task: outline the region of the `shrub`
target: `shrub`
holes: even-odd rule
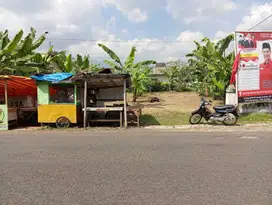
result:
[[[153,81],[149,86],[149,91],[152,92],[158,92],[169,91],[169,84],[165,82]]]

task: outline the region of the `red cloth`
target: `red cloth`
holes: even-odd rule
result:
[[[239,67],[240,57],[240,51],[236,56],[233,64],[231,77],[230,84],[234,84],[234,83],[236,79],[236,78],[235,76],[237,72]]]

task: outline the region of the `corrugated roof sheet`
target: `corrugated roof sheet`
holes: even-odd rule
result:
[[[34,93],[36,92],[37,88],[35,81],[30,78],[21,76],[17,76],[9,75],[10,76],[4,75],[0,75],[0,93],[4,93],[5,80],[7,80],[8,90],[10,93],[10,90],[15,91],[24,90],[31,91]]]
[[[112,73],[107,74],[103,73],[95,74],[86,73],[82,73],[76,75],[71,78],[71,81],[76,82],[83,81],[87,80],[89,85],[94,88],[107,88],[122,87],[125,80],[127,83],[127,87],[129,88],[131,85],[130,75],[126,74],[110,74]]]

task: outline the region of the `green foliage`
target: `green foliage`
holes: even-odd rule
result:
[[[171,90],[174,91],[180,92],[184,91],[188,91],[191,89],[191,85],[193,80],[191,73],[192,73],[192,69],[188,64],[181,61],[172,61],[167,64],[167,67],[164,73],[165,73],[168,79],[170,87]]]
[[[40,54],[35,51],[37,49],[41,46],[45,39],[46,32],[40,37],[36,41],[36,32],[32,27],[29,34],[23,39],[23,34],[25,33],[21,30],[11,39],[9,38],[9,34],[8,30],[4,31],[5,32],[0,32],[0,74],[7,74],[28,75],[34,72],[39,72],[40,65],[36,64],[35,60],[38,59]]]
[[[39,53],[35,51],[44,43],[46,37],[46,33],[42,34],[41,36],[36,39],[36,31],[31,27],[29,35],[28,33],[24,39],[23,36],[24,31],[20,30],[11,41],[9,38],[9,31],[0,32],[0,74],[13,74],[17,75],[28,76],[37,73],[69,72],[73,73],[84,72],[96,72],[100,69],[100,65],[92,65],[90,62],[90,57],[77,55],[76,59],[73,59],[72,54],[66,54],[66,51],[61,51],[59,52],[53,51],[53,46],[51,46],[46,53]]]
[[[91,64],[90,60],[90,56],[88,55],[80,56],[82,55],[77,54],[76,58],[74,59],[71,54],[68,54],[67,56],[66,52],[63,51],[55,54],[56,59],[54,59],[55,65],[55,71],[62,72],[69,72],[75,74],[81,72],[87,72],[87,73],[91,72],[96,73],[101,69],[100,66],[100,65],[95,64]]]
[[[63,71],[66,72],[72,72],[73,68],[72,55],[70,54],[69,53],[66,57],[66,59],[64,63],[65,70]]]
[[[115,69],[119,71],[121,71],[123,67],[123,66],[120,59],[115,52],[111,50],[111,49],[106,46],[102,44],[98,44],[98,46],[100,46],[110,57],[113,61],[103,61],[113,67]]]
[[[127,58],[124,64],[122,64],[120,59],[116,53],[106,46],[102,44],[98,44],[109,56],[112,60],[104,60],[104,62],[112,68],[115,69],[115,72],[122,73],[131,74],[132,84],[133,101],[136,101],[137,97],[141,95],[144,92],[148,90],[148,86],[151,82],[150,76],[151,70],[150,66],[157,63],[156,62],[152,60],[142,61],[135,64],[135,56],[137,51],[135,46],[133,46],[128,57]]]
[[[156,81],[152,81],[149,86],[149,92],[160,92],[169,91],[169,83]]]
[[[148,91],[149,85],[151,82],[151,78],[149,77],[151,72],[151,68],[142,66],[143,67],[133,67],[131,70],[132,89],[133,97],[133,101],[135,102],[138,96],[142,95],[144,92]]]
[[[189,65],[192,68],[190,73],[193,79],[192,88],[197,91],[201,95],[205,95],[208,91],[208,95],[213,97],[216,99],[223,99],[225,95],[225,90],[229,84],[229,80],[231,75],[232,66],[234,59],[234,51],[227,56],[225,56],[226,49],[227,49],[234,38],[233,34],[230,35],[216,43],[211,42],[208,38],[204,38],[200,43],[195,42],[197,48],[191,53],[187,54]]]

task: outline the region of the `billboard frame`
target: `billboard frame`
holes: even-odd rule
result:
[[[240,33],[272,33],[272,30],[264,30],[266,31],[260,30],[235,30],[234,33],[234,43],[235,49],[234,47],[235,57],[238,53],[237,48],[237,41],[236,37],[237,35],[235,34]],[[236,74],[236,100],[238,107],[240,103],[239,102],[238,87],[239,89],[238,84],[238,75],[240,70],[238,66],[238,68]],[[249,103],[252,104],[256,104],[259,102],[251,102],[253,103]],[[271,102],[272,104],[272,101],[270,101]]]

